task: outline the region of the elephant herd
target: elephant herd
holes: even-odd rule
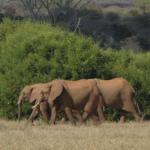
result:
[[[51,124],[55,124],[57,115],[58,113],[62,112],[64,120],[69,120],[75,126],[77,119],[81,123],[85,122],[85,120],[89,117],[92,119],[94,124],[103,122],[105,120],[105,116],[103,110],[106,107],[110,107],[114,108],[118,110],[120,114],[120,122],[125,122],[125,115],[127,111],[132,114],[136,121],[140,121],[140,117],[135,106],[134,94],[135,92],[133,88],[128,81],[122,78],[115,78],[110,80],[90,79],[83,79],[75,81],[62,80],[58,79],[47,83],[41,83],[30,85],[25,86],[22,90],[19,96],[18,103],[18,117],[20,120],[22,109],[22,105],[24,101],[27,101],[33,105],[32,109],[33,109],[31,114],[28,120],[33,122],[34,118],[40,113],[41,113],[43,117],[47,122]]]

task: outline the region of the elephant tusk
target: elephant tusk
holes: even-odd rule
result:
[[[20,105],[21,103],[21,101],[19,101],[18,100],[17,105]]]
[[[41,103],[38,103],[36,104],[31,108],[34,109]]]

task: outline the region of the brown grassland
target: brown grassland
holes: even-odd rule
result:
[[[58,124],[54,126],[49,126],[39,122],[34,126],[30,125],[26,125],[26,121],[22,121],[19,123],[16,121],[12,121],[0,120],[0,150],[58,150],[114,150],[150,150],[150,122],[146,122],[140,123],[131,122],[123,124],[117,123],[112,122],[104,123],[98,126],[95,126],[89,123],[88,125],[81,125],[73,126],[69,124]]]

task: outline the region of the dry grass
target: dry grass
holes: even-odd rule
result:
[[[68,124],[61,124],[53,126],[49,126],[42,123],[42,124],[34,126],[29,125],[25,127],[25,121],[18,123],[14,121],[10,121],[0,120],[0,150],[51,150],[55,149],[56,150],[89,150],[150,150],[150,122],[140,123],[134,123],[132,122],[123,124],[115,123],[104,123],[99,126],[87,125],[77,126],[75,127]]]

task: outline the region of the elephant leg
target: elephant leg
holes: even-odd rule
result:
[[[60,121],[61,124],[65,123],[67,120],[68,119],[64,111],[62,112],[63,116]]]
[[[89,100],[88,103],[87,102],[84,108],[84,112],[82,116],[83,120],[84,122],[90,114],[91,114],[94,109],[94,104],[95,100],[96,100],[94,96],[92,95]]]
[[[61,124],[65,123],[67,120],[66,116],[65,118],[64,116],[60,121]]]
[[[136,121],[139,122],[142,120],[138,113],[134,110],[134,111],[131,112],[133,115]]]
[[[79,111],[77,110],[72,110],[73,114],[73,116],[74,116],[78,119],[81,124],[83,123],[83,119]]]
[[[97,118],[96,114],[92,113],[90,116],[92,120],[94,125],[98,125],[100,123],[98,117]]]
[[[119,123],[124,123],[125,121],[125,112],[123,110],[119,110],[120,118]]]
[[[100,100],[97,106],[97,111],[100,122],[104,122],[105,120],[104,112],[103,111],[103,106],[101,101]]]
[[[68,107],[67,107],[63,110],[65,110],[66,115],[73,125],[75,125],[75,121],[73,117],[71,109]]]
[[[49,113],[49,109],[48,111],[49,107],[47,103],[48,102],[43,102],[41,103],[40,104],[40,110],[43,117],[46,122],[47,123],[48,123],[50,114]]]
[[[83,121],[85,121],[89,115],[89,113],[85,111],[84,112],[82,116]]]
[[[50,124],[54,125],[56,120],[56,113],[57,115],[56,110],[56,106],[53,106],[51,109],[51,115]]]
[[[126,122],[125,121],[125,116],[123,115],[121,115],[119,122],[122,123]]]
[[[105,117],[102,109],[100,108],[97,109],[97,110],[100,122],[104,122],[105,121]]]
[[[135,104],[134,106],[133,102],[129,101],[125,101],[125,103],[123,107],[123,111],[124,110],[128,112],[132,113],[133,117],[134,115],[135,120],[139,122],[141,119],[141,118],[137,112],[135,108]]]
[[[39,108],[34,108],[36,109],[33,109],[31,114],[28,120],[29,123],[31,121],[33,124],[34,119],[39,113]]]

